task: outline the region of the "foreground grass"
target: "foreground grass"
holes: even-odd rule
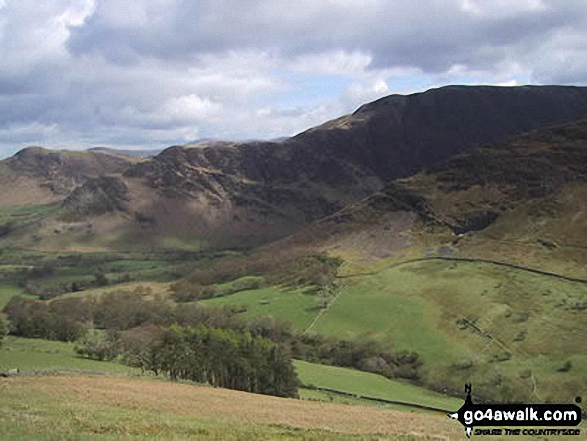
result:
[[[98,362],[79,358],[73,353],[71,344],[10,337],[0,352],[0,371],[19,366],[22,372],[79,370],[106,373],[111,375],[38,375],[0,379],[0,431],[2,440],[76,440],[97,439],[104,440],[135,439],[147,440],[222,439],[234,440],[273,439],[337,440],[358,439],[463,439],[464,433],[458,424],[434,412],[423,412],[404,407],[381,405],[351,397],[343,397],[306,389],[300,389],[301,400],[284,399],[169,381],[162,378],[136,377],[136,372],[115,362]],[[414,403],[456,410],[463,401],[437,394],[400,381],[391,381],[379,376],[348,369],[317,365],[296,360],[295,365],[302,383],[360,395]],[[314,402],[329,401],[335,404]]]
[[[294,364],[301,382],[305,385],[336,390],[368,397],[379,398],[447,409],[459,408],[461,401],[435,393],[402,381],[389,380],[381,376],[354,370],[310,363],[296,360]],[[115,374],[137,374],[141,371],[116,362],[100,362],[79,357],[74,351],[74,344],[38,339],[28,339],[9,336],[0,350],[0,372],[18,367],[23,373],[40,372],[87,371]],[[330,401],[330,397],[326,395],[317,396],[314,392],[305,394],[313,399]],[[367,404],[367,402],[359,399],[355,404]]]
[[[461,429],[443,416],[424,415],[355,406],[344,406],[265,396],[212,388],[152,380],[115,377],[77,376],[15,378],[0,380],[0,428],[3,440],[32,439],[36,440],[135,439],[297,439],[322,440],[419,438],[436,436],[461,438]]]
[[[369,407],[331,404],[273,397],[151,379],[109,376],[70,375],[64,376],[19,377],[0,380],[0,431],[3,440],[177,440],[200,439],[227,440],[413,440],[466,439],[461,425],[441,415],[413,413]],[[476,436],[476,439],[497,441],[508,437],[490,437]],[[537,439],[527,436],[515,437],[524,440]]]

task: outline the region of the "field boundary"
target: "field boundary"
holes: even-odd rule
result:
[[[376,402],[384,404],[389,404],[402,406],[431,411],[435,412],[448,414],[455,410],[450,410],[412,403],[400,401],[388,400],[387,399],[371,397],[327,388],[316,387],[311,389],[323,392],[332,393],[343,396],[353,398],[362,399],[368,401]]]
[[[587,279],[578,278],[559,274],[533,268],[524,267],[519,265],[487,259],[445,257],[436,256],[434,257],[428,257],[412,259],[405,261],[397,262],[373,272],[358,273],[338,276],[336,277],[342,279],[374,275],[388,269],[413,263],[436,260],[447,261],[491,264],[497,266],[509,268],[528,272],[572,282],[587,284]]]

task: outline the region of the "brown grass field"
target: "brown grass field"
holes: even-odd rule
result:
[[[0,378],[0,440],[117,440],[121,439],[160,440],[212,439],[217,440],[297,439],[308,440],[466,440],[461,425],[440,414],[422,413],[271,397],[223,389],[143,378],[70,374],[66,375]],[[499,441],[509,437],[474,436],[479,440]],[[543,439],[518,436],[518,440]],[[583,427],[581,440],[586,433]]]
[[[282,438],[305,439],[394,439],[406,437],[412,438],[461,439],[463,435],[461,427],[442,415],[414,413],[358,406],[349,406],[272,397],[222,389],[161,381],[123,377],[67,375],[11,378],[0,380],[0,433],[9,434],[8,439],[25,439],[32,422],[35,430],[33,439],[60,439],[58,433],[69,439],[85,439],[99,435],[118,435],[153,436],[157,439],[184,439],[186,419],[207,431],[201,438],[224,438],[217,430],[226,430],[227,439],[251,433],[262,434],[264,439]]]

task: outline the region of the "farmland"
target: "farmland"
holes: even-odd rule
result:
[[[368,397],[399,401],[419,405],[450,409],[460,404],[461,400],[446,397],[412,385],[405,382],[389,380],[381,376],[349,369],[326,366],[296,360],[294,364],[302,385],[312,388],[317,387]],[[90,372],[104,374],[138,375],[140,370],[129,367],[116,361],[108,362],[91,360],[78,356],[74,351],[75,344],[37,339],[28,339],[9,336],[0,350],[0,372],[18,368],[24,374],[67,372]],[[302,389],[302,397],[306,396],[321,400],[327,400],[328,396],[321,396],[313,391]],[[367,405],[366,401],[357,399],[356,404]],[[395,407],[405,410],[413,410],[408,406]]]
[[[266,315],[285,320],[291,322],[295,329],[302,330],[306,328],[316,316],[319,311],[315,295],[307,293],[305,289],[281,289],[278,287],[270,287],[260,289],[243,291],[229,296],[219,297],[204,301],[201,303],[212,306],[218,306],[235,305],[247,310],[242,315],[246,317],[252,317]]]
[[[16,368],[25,373],[69,371],[91,371],[101,373],[116,373],[127,374],[139,371],[117,362],[102,362],[79,357],[74,352],[74,344],[40,339],[28,339],[13,337],[8,337],[0,351],[0,373]]]
[[[349,338],[374,338],[397,350],[414,351],[423,359],[424,380],[434,388],[460,390],[463,382],[469,380],[488,390],[492,381],[499,383],[492,388],[507,397],[514,388],[525,399],[562,398],[562,390],[567,390],[570,397],[587,391],[584,374],[587,369],[587,353],[584,345],[586,318],[583,310],[587,300],[587,285],[518,269],[492,265],[488,263],[432,260],[401,264],[391,261],[387,268],[379,261],[376,269],[355,275],[346,273],[338,282],[339,294],[327,310],[322,311],[311,329],[312,333]],[[275,287],[241,292],[228,296],[205,301],[210,304],[238,306],[248,316],[267,315],[292,321],[298,330],[304,330],[307,323],[318,315],[315,296],[299,291]],[[573,368],[564,370],[564,364]]]
[[[373,409],[373,404],[360,399],[334,397],[312,390],[300,389],[303,400],[277,400],[273,398],[187,384],[172,383],[151,377],[136,378],[139,372],[116,362],[100,362],[79,358],[73,351],[73,344],[10,337],[0,351],[0,371],[18,367],[25,376],[0,380],[0,389],[3,399],[0,405],[0,425],[6,440],[21,439],[35,433],[35,439],[117,439],[123,435],[135,439],[186,439],[193,436],[228,439],[349,439],[350,434],[368,437],[385,435],[393,439],[399,434],[456,435],[461,431],[438,414],[427,412],[421,416],[413,415],[407,407],[384,406],[404,412]],[[338,369],[296,361],[296,368],[303,384],[318,384],[361,395],[400,399],[413,398],[422,404],[434,404],[452,407],[459,404],[459,400],[452,400],[406,384],[391,381],[379,376],[346,369]],[[334,404],[321,404],[314,401],[325,401],[355,405],[341,407]],[[68,372],[76,372],[85,374],[63,376]],[[335,383],[327,382],[334,377]]]

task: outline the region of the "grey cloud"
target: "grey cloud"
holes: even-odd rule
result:
[[[179,0],[170,6],[165,18],[152,17],[140,25],[131,27],[122,27],[98,7],[92,17],[81,26],[72,28],[68,47],[75,54],[98,53],[115,62],[128,63],[145,56],[167,59],[193,57],[206,53],[245,49],[255,49],[273,52],[285,57],[336,49],[365,51],[374,55],[373,67],[414,66],[433,73],[447,69],[451,64],[466,63],[473,66],[487,64],[488,60],[476,54],[485,47],[506,47],[533,41],[536,46],[550,31],[572,25],[585,14],[584,6],[579,3],[552,2],[546,10],[522,11],[507,17],[491,16],[478,17],[461,9],[458,1],[446,2],[427,1],[421,2],[373,2],[351,8],[343,3],[325,3],[329,7],[316,7],[316,2],[298,0],[297,6],[276,8],[271,0],[243,1],[234,0],[193,2]],[[495,58],[504,57],[508,52],[504,49],[503,54],[495,54]],[[307,12],[296,13],[296,8]],[[105,0],[101,8],[108,7]]]
[[[392,1],[380,0],[300,0],[288,3],[269,0],[96,0],[93,8],[84,0],[10,0],[0,12],[6,24],[0,31],[0,157],[26,142],[54,145],[83,146],[98,144],[162,146],[197,137],[226,138],[269,138],[288,135],[348,112],[364,102],[382,96],[372,86],[379,81],[393,81],[392,68],[420,84],[435,85],[472,78],[490,82],[509,80],[518,75],[540,83],[587,84],[587,11],[583,0],[543,0],[544,8],[523,9],[524,0],[471,0],[479,10],[463,10],[461,0]],[[335,73],[325,73],[324,62],[332,53],[341,53],[358,62],[348,72],[341,68]],[[296,101],[286,97],[304,93],[305,83],[316,79],[323,97]],[[330,76],[339,78],[343,88],[328,90]],[[303,63],[303,80],[297,81],[296,62]],[[90,13],[82,22],[82,11]]]

